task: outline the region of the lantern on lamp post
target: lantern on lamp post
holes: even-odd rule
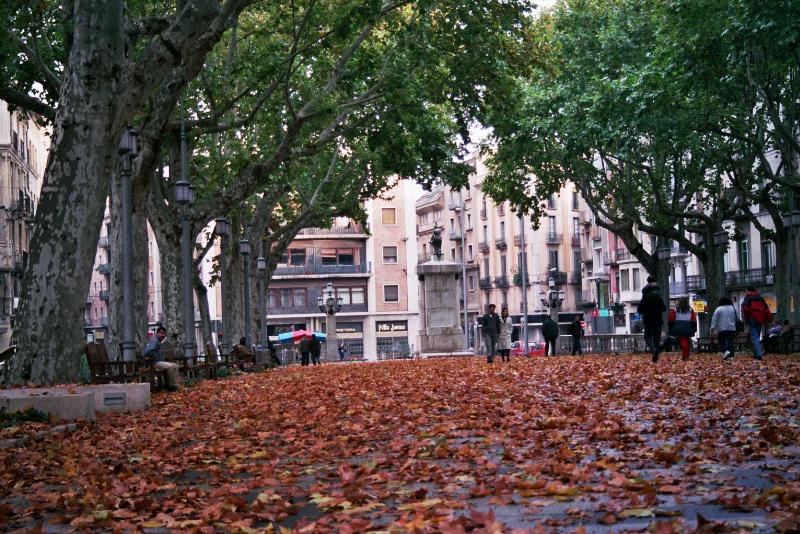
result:
[[[230,234],[230,222],[224,218],[218,218],[215,222],[215,233],[221,238],[220,247],[219,264],[221,285],[222,323],[222,338],[219,342],[220,353],[226,360],[230,352],[231,345],[228,341],[229,331],[227,301],[227,287],[228,281],[226,276],[227,272],[226,249],[227,251],[227,239]]]
[[[335,360],[337,347],[336,319],[336,314],[342,310],[343,304],[343,297],[336,297],[335,291],[332,283],[328,282],[322,291],[322,295],[317,300],[318,307],[321,313],[325,314],[326,320],[326,359],[331,361]]]

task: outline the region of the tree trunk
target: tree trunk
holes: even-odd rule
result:
[[[168,338],[178,352],[184,341],[184,324],[182,315],[183,303],[182,281],[180,263],[179,245],[174,242],[168,242],[158,239],[160,258],[162,299],[164,316],[163,325],[167,330]]]
[[[228,259],[228,279],[227,300],[229,317],[227,326],[230,331],[229,342],[232,346],[239,342],[240,337],[244,337],[244,297],[243,293],[244,277],[243,262],[238,245],[241,238],[241,230],[235,219],[231,225],[231,236],[229,240]]]
[[[108,290],[109,294],[108,309],[108,335],[105,341],[106,348],[111,359],[118,360],[122,359],[120,348],[123,329],[122,270],[122,235],[121,214],[120,177],[116,172],[111,179],[111,193],[109,197],[110,215],[109,242],[109,255],[111,271]]]
[[[777,309],[781,319],[787,319],[792,320],[791,313],[791,299],[793,291],[791,276],[792,263],[796,260],[793,253],[791,245],[792,241],[787,235],[776,232],[774,239],[776,254],[776,265],[771,273],[774,277],[774,283],[776,298]],[[770,266],[761,266],[766,270]]]
[[[147,340],[147,332],[149,324],[149,313],[148,306],[150,283],[150,268],[146,208],[146,191],[133,189],[133,230],[134,288],[135,294],[134,301],[135,341],[139,347],[143,347]]]
[[[94,0],[83,0],[75,3],[72,12],[72,44],[53,130],[52,142],[30,248],[30,260],[24,278],[23,299],[17,328],[14,333],[17,351],[8,364],[4,381],[14,383],[29,381],[38,384],[76,381],[84,345],[83,316],[109,184],[117,162],[117,144],[126,115],[118,109],[118,78],[123,59],[123,3]]]
[[[197,271],[195,271],[195,276],[193,282],[198,305],[201,327],[201,333],[202,339],[198,341],[198,352],[200,353],[204,351],[206,344],[213,343],[212,331],[213,331],[211,322],[208,297],[208,289],[203,283]]]

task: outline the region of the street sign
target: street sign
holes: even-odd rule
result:
[[[592,312],[592,317],[599,317],[599,310],[595,309],[593,309]]]
[[[697,313],[705,313],[706,303],[705,301],[700,300],[696,300],[692,302],[692,306],[696,314]]]
[[[641,315],[638,313],[634,313],[632,319],[634,321],[641,321]]]

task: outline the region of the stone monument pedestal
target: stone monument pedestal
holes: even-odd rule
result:
[[[459,278],[461,274],[461,266],[455,262],[433,259],[418,266],[417,273],[420,283],[420,351],[422,357],[453,356],[463,356],[474,355],[466,346],[464,333],[461,327],[461,319]]]

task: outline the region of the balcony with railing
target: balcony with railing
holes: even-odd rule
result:
[[[487,218],[487,209],[485,208],[481,208],[479,212],[480,217],[482,220],[486,220]]]
[[[368,237],[362,226],[356,223],[351,223],[345,226],[336,226],[329,228],[318,228],[314,227],[310,228],[305,228],[299,231],[296,238],[307,238],[328,237],[332,236],[337,237],[353,237],[366,238]]]
[[[547,274],[543,278],[541,283],[548,284],[551,277],[556,285],[562,285],[567,284],[568,280],[568,276],[566,272],[558,270],[548,270]]]
[[[307,287],[305,295],[305,299],[299,302],[295,301],[275,304],[275,305],[267,304],[267,315],[272,316],[305,314],[309,315],[314,314],[321,314],[317,303],[317,299],[322,296],[323,288],[321,287]],[[368,305],[365,303],[352,304],[344,303],[339,314],[346,313],[364,313],[368,311]],[[274,288],[279,292],[281,288]]]
[[[569,276],[569,283],[573,285],[581,285],[583,280],[582,273],[581,271],[573,271]]]
[[[505,213],[504,204],[499,204],[497,207],[497,214],[499,217],[503,217]]]
[[[104,263],[99,265],[98,264],[97,270],[99,273],[108,276],[110,276],[111,272],[111,267],[110,263]]]
[[[572,233],[570,236],[571,246],[576,247],[580,247],[581,245],[581,237],[580,233]]]
[[[457,211],[461,209],[462,207],[462,202],[460,199],[456,198],[449,198],[447,204],[448,209],[450,210]]]
[[[480,252],[485,254],[490,252],[490,247],[488,243],[489,242],[484,241],[482,241],[478,243],[478,248]]]
[[[618,248],[615,252],[617,262],[629,261],[630,260],[635,259],[626,248]]]
[[[504,275],[505,276],[499,276],[494,278],[495,286],[498,288],[506,288],[510,287],[510,285],[508,277]]]
[[[744,289],[749,286],[766,286],[774,284],[774,275],[771,269],[750,269],[725,272],[725,282],[726,288],[735,289]]]
[[[108,302],[110,298],[110,295],[109,290],[105,289],[101,289],[98,294],[99,298],[103,301]]]
[[[576,302],[577,306],[582,307],[592,307],[596,306],[597,301],[593,294],[591,290],[584,290],[576,292]]]
[[[521,287],[523,284],[523,278],[521,272],[518,272],[513,275],[512,279],[515,286]],[[524,279],[526,286],[530,284],[528,276],[526,275]]]
[[[487,290],[492,289],[492,282],[491,277],[481,277],[479,280],[478,285],[480,289]]]
[[[683,296],[688,294],[688,288],[687,281],[678,281],[676,282],[670,282],[669,286],[670,288],[670,296],[673,297],[679,296]]]
[[[369,276],[371,273],[371,265],[365,261],[354,261],[350,264],[340,262],[338,263],[328,263],[332,260],[337,261],[335,257],[328,258],[323,256],[320,249],[312,248],[305,248],[306,255],[304,263],[296,265],[280,265],[274,270],[274,275],[279,276],[327,275],[360,275]],[[357,257],[366,258],[366,252],[364,248],[360,248]]]
[[[110,244],[110,240],[108,235],[104,235],[99,238],[99,247],[105,248],[109,248]]]
[[[686,285],[687,291],[704,291],[706,288],[706,281],[705,276],[701,275],[689,275],[686,279]]]
[[[558,232],[548,232],[546,235],[546,243],[549,245],[556,245],[562,243],[562,234]]]
[[[459,229],[450,229],[448,235],[449,239],[452,241],[457,241],[463,239],[463,235],[461,230]]]
[[[505,238],[499,238],[495,240],[496,249],[501,250],[506,250],[508,246],[506,241]]]
[[[590,229],[590,238],[593,240],[597,240],[601,239],[600,228],[599,226],[591,226]]]
[[[617,258],[615,252],[611,251],[607,252],[603,252],[603,261],[604,265],[616,265],[617,263]]]
[[[521,246],[522,242],[522,238],[520,234],[516,234],[515,236],[514,234],[513,241],[515,246]]]

